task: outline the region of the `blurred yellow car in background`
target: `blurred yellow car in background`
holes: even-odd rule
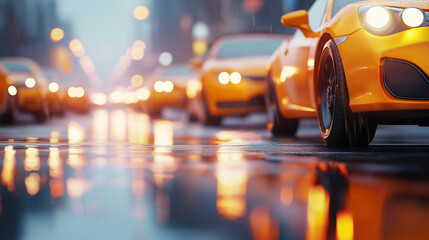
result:
[[[59,76],[58,75],[54,70],[46,68],[42,70],[42,74],[44,78],[45,78],[47,82],[48,92],[47,96],[49,108],[49,111],[51,115],[61,116],[61,117],[65,115],[65,108],[66,108],[65,104],[65,100],[66,94],[64,86]]]
[[[17,106],[20,112],[32,113],[34,116],[37,122],[42,123],[46,122],[49,118],[49,108],[46,96],[46,90],[45,85],[46,83],[42,77],[40,66],[32,60],[26,58],[16,57],[5,57],[0,59],[0,64],[4,73],[8,76],[6,80],[9,85],[9,94],[17,96]]]
[[[426,54],[429,50],[429,1],[370,1],[362,2],[354,0],[317,0],[309,11],[300,10],[282,16],[282,24],[300,29],[286,47],[278,51],[273,58],[268,77],[269,92],[268,96],[269,116],[268,127],[273,133],[294,134],[297,127],[297,119],[318,116],[320,131],[324,141],[330,146],[367,146],[373,139],[378,124],[406,124],[429,125],[429,64]]]
[[[11,76],[7,75],[9,74],[5,68],[0,65],[0,122],[4,124],[13,124],[16,120],[18,113],[19,108],[16,95],[17,91],[16,87],[12,86],[10,82]]]
[[[139,99],[143,99],[147,97],[147,92],[143,89],[149,89],[150,93],[148,99],[144,101],[141,101],[142,108],[152,116],[160,116],[164,108],[171,108],[184,109],[186,106],[186,86],[188,82],[193,76],[193,68],[185,64],[176,64],[166,67],[160,67],[154,70],[154,72],[149,76],[144,85],[145,88],[142,88],[141,92],[137,91],[137,95]]]
[[[66,104],[67,108],[81,114],[88,114],[90,110],[90,100],[88,90],[89,89],[82,86],[85,84],[74,84],[70,86],[69,86],[67,90]]]
[[[270,57],[286,37],[282,35],[266,34],[242,34],[223,37],[214,42],[204,63],[196,61],[190,61],[195,67],[202,66],[201,72],[201,90],[192,101],[198,101],[193,104],[196,109],[198,121],[206,125],[220,125],[223,117],[231,115],[246,115],[255,112],[263,112],[265,108],[264,97],[264,81],[266,73],[266,65]],[[197,89],[200,87],[195,83]]]

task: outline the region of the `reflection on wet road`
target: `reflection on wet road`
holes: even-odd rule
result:
[[[123,110],[104,110],[100,109],[87,116],[71,116],[63,120],[53,120],[51,125],[6,127],[0,129],[1,136],[0,239],[248,239],[426,239],[429,235],[429,164],[427,160],[429,149],[427,142],[428,130],[411,127],[385,127],[378,133],[372,146],[364,149],[328,149],[320,142],[318,132],[313,122],[306,122],[297,139],[273,139],[264,128],[263,120],[257,119],[246,121],[231,119],[224,128],[205,128],[198,124],[191,124],[177,120],[150,119],[146,114]]]

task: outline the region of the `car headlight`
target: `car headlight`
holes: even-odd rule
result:
[[[164,90],[164,83],[161,81],[156,81],[154,85],[154,90],[159,93],[163,92]]]
[[[168,93],[172,92],[174,88],[174,84],[170,81],[166,81],[165,83],[164,81],[164,91]]]
[[[402,21],[409,27],[418,27],[422,25],[425,21],[425,14],[421,9],[415,8],[408,8],[404,10],[403,11],[401,15]]]
[[[381,30],[384,29],[389,26],[389,25],[391,21],[391,16],[389,12],[386,8],[379,6],[376,6],[369,8],[365,15],[365,19],[368,24],[368,25],[377,30]]]
[[[159,93],[165,92],[168,93],[172,92],[174,89],[174,85],[172,81],[164,81],[166,82],[160,81],[156,81],[153,87],[154,87],[154,90]]]
[[[365,6],[360,8],[359,12],[361,17],[362,24],[367,31],[375,35],[381,36],[385,36],[393,34],[410,29],[411,28],[426,26],[429,26],[429,14],[420,9],[416,8],[409,8],[403,9],[390,7],[376,6]]]
[[[85,90],[81,87],[70,87],[67,92],[69,96],[69,97],[74,98],[82,98],[85,94]]]
[[[59,84],[55,82],[51,82],[48,86],[48,88],[50,92],[55,93],[59,91]]]
[[[140,100],[145,101],[149,99],[150,97],[150,90],[147,88],[141,88],[137,90],[137,98]]]
[[[29,88],[31,88],[35,87],[36,83],[35,79],[33,78],[27,78],[25,81],[25,86]]]
[[[242,78],[241,74],[237,72],[233,72],[232,74],[231,72],[230,79],[231,83],[235,84],[239,84],[241,82]]]
[[[230,80],[230,77],[229,73],[225,72],[221,72],[220,74],[219,72],[218,79],[219,83],[220,83],[224,85],[228,84]]]
[[[11,96],[15,96],[17,93],[17,88],[14,86],[9,86],[8,88],[8,92]]]

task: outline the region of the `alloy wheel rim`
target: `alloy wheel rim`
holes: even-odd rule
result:
[[[324,63],[323,68],[321,83],[321,93],[320,91],[321,96],[320,100],[321,120],[322,131],[328,136],[332,127],[335,112],[336,98],[336,85],[337,79],[334,66],[333,60],[330,56],[325,59]]]

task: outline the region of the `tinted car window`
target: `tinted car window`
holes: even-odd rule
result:
[[[16,61],[4,61],[0,63],[10,72],[23,72],[27,73],[31,72],[31,71],[28,65],[22,62]]]
[[[342,8],[352,3],[358,2],[360,0],[335,0],[333,6],[332,13],[332,17],[336,15]]]
[[[182,67],[170,67],[163,70],[162,73],[163,76],[177,76],[188,75],[192,74],[192,68],[184,66]]]
[[[216,57],[219,58],[229,58],[250,57],[269,56],[273,54],[275,50],[279,47],[283,40],[282,37],[278,39],[236,39],[225,42],[221,45]]]
[[[312,6],[309,11],[308,13],[309,17],[309,24],[312,30],[314,30],[318,28],[322,25],[324,18],[328,2],[328,0],[317,0]]]

